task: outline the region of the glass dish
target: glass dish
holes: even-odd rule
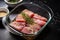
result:
[[[46,5],[41,2],[39,6],[38,4],[31,2],[24,2],[22,3],[17,6],[5,17],[4,17],[2,21],[4,26],[5,26],[8,31],[16,35],[23,36],[24,38],[28,38],[31,37],[32,39],[32,36],[36,36],[40,34],[42,30],[43,32],[44,29],[48,24],[51,20],[53,16],[53,11]],[[19,15],[19,11],[20,12],[25,9],[26,9],[27,9],[39,14],[40,15],[41,15],[47,18],[48,20],[46,24],[35,34],[34,35],[30,34],[25,34],[20,32],[16,30],[8,24],[13,20],[14,20],[14,19],[17,15],[18,13]],[[27,37],[28,36],[30,37]]]

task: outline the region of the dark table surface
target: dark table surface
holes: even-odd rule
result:
[[[60,9],[59,5],[60,3],[58,1],[54,0],[51,0],[47,1],[49,0],[44,1],[42,0],[43,2],[44,3],[51,7],[54,12],[54,14],[55,14],[53,19],[52,20],[51,24],[44,29],[41,34],[37,35],[39,36],[34,39],[37,40],[60,40],[60,26],[59,28],[60,24],[59,25],[60,22],[59,21],[60,20],[54,17],[60,17],[59,13],[60,13],[60,11],[59,7]],[[7,31],[2,24],[2,22],[0,22],[0,40],[25,40],[25,39],[19,36],[15,35],[12,34]],[[2,1],[0,0],[0,2],[4,2],[5,1]],[[11,10],[10,6],[9,9]],[[36,2],[35,0],[34,2]],[[57,19],[58,21],[56,21]],[[28,0],[26,0],[26,1],[27,1]],[[2,3],[0,3],[0,4],[1,4]],[[4,3],[4,4],[5,4],[6,3]],[[57,15],[56,16],[56,14],[57,14]],[[58,16],[58,15],[59,15],[59,16]]]

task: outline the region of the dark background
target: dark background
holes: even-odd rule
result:
[[[54,12],[54,16],[50,25],[45,28],[45,29],[42,31],[42,33],[38,35],[38,37],[35,38],[35,40],[60,40],[60,1],[59,0],[41,0],[44,4],[48,5],[53,11]],[[0,21],[0,40],[26,40],[23,38],[19,36],[14,35],[8,32],[8,31],[4,28],[4,26],[2,25],[2,22]],[[40,0],[23,0],[27,2],[31,1],[36,2],[36,3],[39,2]],[[3,0],[0,0],[1,2],[5,2]],[[9,7],[9,10],[11,10],[11,8]],[[0,3],[1,4],[1,3]],[[5,4],[5,3],[4,4]],[[1,6],[1,5],[0,5]]]

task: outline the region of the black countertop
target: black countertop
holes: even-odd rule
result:
[[[60,26],[60,22],[59,21],[60,19],[56,17],[60,17],[59,13],[60,13],[60,9],[59,8],[60,8],[59,5],[60,3],[57,1],[56,0],[45,0],[43,1],[43,0],[41,0],[44,3],[51,7],[54,12],[55,15],[54,15],[54,18],[52,20],[51,24],[48,26],[43,30],[42,33],[38,35],[38,37],[35,38],[35,40],[60,40],[60,27],[59,26]],[[19,36],[16,35],[14,35],[10,33],[5,29],[4,26],[2,25],[2,22],[0,22],[0,40],[26,40],[23,38]],[[37,2],[37,1],[34,1],[34,2]],[[11,10],[11,8],[9,8]],[[56,20],[58,20],[56,21]],[[1,1],[1,0],[0,0]],[[25,0],[24,1],[25,1]],[[27,0],[26,0],[27,1]],[[1,4],[1,3],[0,4]],[[59,15],[59,16],[58,16]]]

